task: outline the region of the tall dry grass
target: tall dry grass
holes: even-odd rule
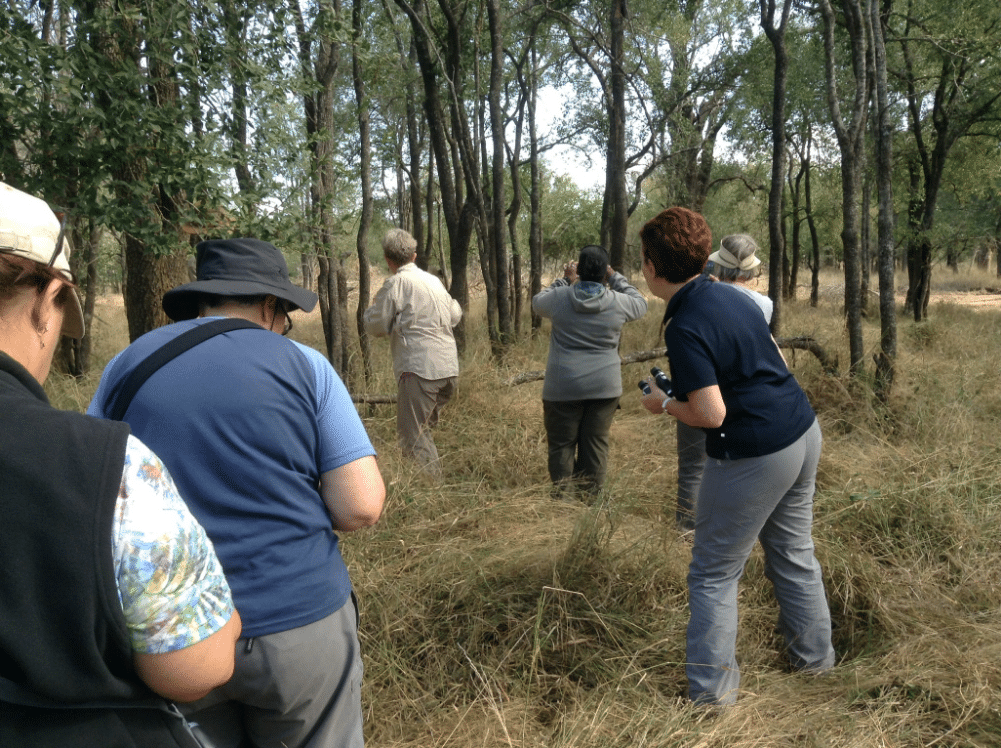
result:
[[[826,375],[808,352],[787,355],[817,411],[826,437],[816,497],[815,537],[834,618],[839,665],[826,678],[812,678],[788,672],[775,626],[776,609],[758,552],[751,557],[741,586],[738,654],[744,676],[738,705],[721,712],[696,711],[683,698],[688,544],[674,531],[675,437],[670,424],[641,410],[633,383],[646,373],[648,363],[624,366],[625,396],[613,427],[608,491],[593,507],[550,499],[539,382],[507,387],[512,374],[545,368],[548,333],[520,342],[500,364],[490,357],[480,307],[471,310],[459,392],[435,433],[446,471],[438,484],[425,480],[396,455],[393,405],[361,406],[389,488],[385,514],[377,527],[344,538],[344,551],[361,601],[368,744],[374,748],[617,747],[950,746],[1001,746],[1001,460],[999,456],[1001,307],[965,308],[958,297],[940,305],[933,299],[929,321],[918,325],[900,316],[897,381],[888,406],[878,407],[867,382]],[[848,364],[836,277],[831,277],[819,309],[799,300],[785,307],[784,335],[811,335]],[[96,357],[104,361],[126,342],[121,308],[100,306]],[[663,303],[654,299],[646,318],[625,328],[622,352],[655,348]],[[48,388],[59,405],[83,408],[96,384],[96,377],[78,383],[54,376]],[[375,379],[364,388],[383,395],[394,391],[387,345],[375,341]],[[996,279],[971,273],[946,278],[951,292],[997,285]],[[300,315],[294,335],[311,344],[320,343],[318,320]],[[880,333],[874,315],[864,322],[867,345],[874,352]]]

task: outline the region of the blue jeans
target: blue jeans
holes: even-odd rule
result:
[[[737,609],[738,583],[756,539],[760,540],[765,554],[765,573],[773,585],[779,608],[779,628],[784,637],[793,668],[820,673],[834,666],[830,613],[812,539],[812,515],[815,478],[823,439],[817,422],[796,442],[773,455],[735,460],[708,459],[697,504],[693,553],[688,577],[690,617],[687,633],[686,671],[690,698],[697,703],[728,705],[736,701],[740,675],[735,653],[738,620]]]

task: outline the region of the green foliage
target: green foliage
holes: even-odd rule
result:
[[[545,256],[552,259],[566,261],[577,256],[582,246],[598,243],[600,234],[601,214],[601,194],[595,190],[584,191],[575,186],[570,177],[555,177],[550,183],[544,197],[543,212],[548,224],[547,237],[544,247]]]

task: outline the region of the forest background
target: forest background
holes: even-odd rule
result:
[[[254,235],[284,249],[297,280],[319,291],[319,312],[297,321],[296,336],[326,352],[359,401],[391,490],[383,522],[344,544],[363,603],[370,745],[777,746],[789,745],[996,746],[1001,734],[1001,497],[996,425],[1001,409],[997,384],[998,312],[933,302],[938,291],[995,293],[998,270],[989,265],[1001,227],[999,129],[1001,7],[986,1],[648,2],[263,2],[8,1],[0,9],[0,179],[44,198],[64,216],[91,333],[80,343],[65,343],[48,388],[58,406],[83,409],[106,360],[133,338],[166,321],[158,304],[163,291],[186,280],[194,243],[206,237]],[[751,558],[742,595],[741,659],[747,691],[725,716],[694,712],[683,699],[686,543],[670,529],[673,433],[626,397],[613,434],[613,477],[606,500],[589,507],[552,503],[546,485],[538,385],[510,383],[545,362],[546,335],[526,301],[583,243],[605,244],[615,265],[636,276],[639,225],[674,203],[704,212],[716,237],[744,231],[758,238],[769,271],[761,286],[777,304],[773,327],[821,419],[826,438],[817,499],[817,542],[836,622],[839,665],[831,679],[810,682],[784,672],[760,558]],[[439,271],[464,307],[462,386],[438,436],[448,467],[444,484],[427,485],[394,456],[389,358],[383,341],[367,341],[356,320],[371,298],[382,230],[401,224],[418,237],[421,264]],[[645,320],[626,328],[622,351],[658,355],[658,300]],[[575,148],[601,178],[597,190],[576,185],[554,153]],[[625,380],[643,375],[650,363],[625,363]],[[540,117],[555,95],[560,115]]]
[[[386,226],[403,225],[419,240],[419,264],[440,269],[453,296],[468,310],[471,281],[484,283],[488,337],[498,358],[521,337],[522,306],[540,288],[544,258],[570,258],[583,243],[602,243],[619,269],[638,266],[637,227],[665,206],[683,205],[705,213],[717,236],[748,231],[766,247],[776,335],[783,330],[782,302],[792,298],[808,269],[811,301],[816,304],[820,268],[834,265],[843,270],[850,373],[876,379],[881,398],[892,392],[896,346],[895,273],[907,273],[905,311],[919,321],[927,315],[932,266],[988,261],[1000,230],[1001,9],[986,0],[897,0],[669,2],[503,2],[496,0],[337,2],[207,0],[167,4],[136,0],[12,0],[0,8],[0,179],[45,198],[66,216],[87,315],[101,290],[122,288],[131,339],[166,321],[157,300],[185,277],[193,245],[204,236],[251,235],[270,240],[289,253],[301,282],[318,290],[327,355],[351,389],[371,376],[370,344],[358,321],[371,296],[370,261]],[[603,177],[600,189],[580,189],[548,153],[573,148]],[[882,336],[870,373],[862,341],[862,318],[878,309]],[[91,340],[64,346],[63,366],[77,376],[88,369]],[[356,308],[348,308],[349,277],[359,290]],[[539,113],[557,99],[559,115]]]

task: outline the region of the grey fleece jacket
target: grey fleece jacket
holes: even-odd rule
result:
[[[533,309],[540,315],[551,319],[552,323],[549,352],[542,397],[549,402],[613,398],[622,395],[621,362],[618,350],[621,329],[625,323],[642,317],[647,309],[646,299],[620,273],[614,272],[607,288],[600,283],[579,281],[572,286],[562,277],[532,298]]]

